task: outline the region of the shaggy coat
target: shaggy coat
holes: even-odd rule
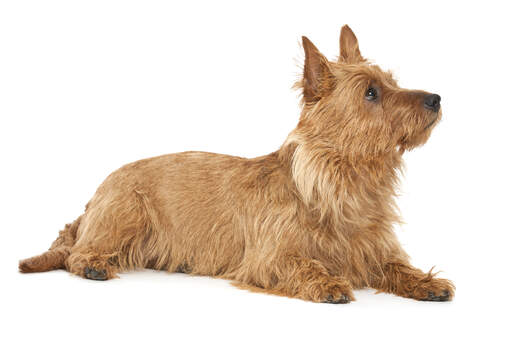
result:
[[[277,152],[251,159],[201,152],[185,152],[141,160],[124,166],[108,176],[98,189],[81,216],[62,230],[48,252],[19,262],[21,272],[36,272],[64,268],[77,275],[96,280],[113,279],[119,272],[140,268],[147,268],[232,279],[238,287],[319,302],[346,303],[355,299],[351,290],[368,287],[420,300],[444,301],[452,299],[454,292],[452,283],[413,267],[393,232],[393,225],[400,220],[394,202],[403,152],[423,144],[440,118],[439,97],[422,91],[400,89],[390,74],[369,63],[361,56],[357,39],[348,26],[343,26],[340,38],[340,56],[337,62],[329,62],[307,38],[303,37],[305,58],[303,78],[296,84],[303,94],[303,107],[299,123]]]

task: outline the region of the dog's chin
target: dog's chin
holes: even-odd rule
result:
[[[429,130],[434,127],[435,123],[436,125],[439,119],[440,119],[440,115],[438,114],[436,114],[434,118],[427,124],[423,130],[425,132]]]
[[[431,113],[429,116],[430,122],[429,120],[423,130],[423,132],[426,132],[432,129],[438,124],[441,119],[442,115],[442,113],[441,108],[440,110],[434,113]]]
[[[417,133],[411,137],[409,137],[405,140],[404,140],[399,144],[398,148],[401,153],[412,150],[415,148],[420,147],[426,143],[430,137],[431,133],[433,129],[437,123],[438,119],[436,119],[430,124],[423,128],[417,131]]]

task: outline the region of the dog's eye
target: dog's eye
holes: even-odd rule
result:
[[[366,91],[365,95],[365,99],[369,101],[374,101],[376,100],[378,96],[377,91],[375,88],[371,87]]]

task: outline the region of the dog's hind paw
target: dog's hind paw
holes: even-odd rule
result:
[[[89,279],[101,281],[103,281],[107,280],[107,271],[105,270],[97,270],[92,268],[86,267],[84,269],[84,276]]]

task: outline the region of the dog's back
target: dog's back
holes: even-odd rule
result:
[[[265,226],[286,219],[285,205],[297,205],[289,189],[291,184],[282,163],[276,154],[250,159],[203,152],[184,152],[142,160],[126,165],[112,173],[100,186],[86,207],[85,212],[71,229],[64,229],[62,235],[67,237],[65,253],[55,254],[63,248],[64,240],[56,244],[45,255],[20,262],[20,270],[27,272],[43,271],[65,267],[73,273],[84,276],[86,267],[91,269],[91,262],[100,269],[100,278],[111,278],[120,270],[149,267],[155,269],[216,276],[233,275],[240,271],[243,260],[258,255],[261,248],[271,249],[275,245],[270,232],[277,229]],[[266,237],[259,237],[258,233],[264,233]]]

